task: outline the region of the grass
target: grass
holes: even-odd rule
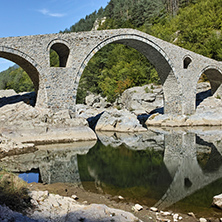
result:
[[[216,99],[221,99],[221,96],[218,94],[217,93]]]
[[[4,204],[14,211],[17,211],[23,213],[26,208],[31,207],[31,205],[30,198],[28,194],[28,184],[17,176],[12,173],[3,170],[1,171],[0,172],[0,205]]]

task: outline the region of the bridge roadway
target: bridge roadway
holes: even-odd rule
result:
[[[37,101],[36,106],[45,107],[49,108],[55,111],[68,109],[75,114],[76,96],[79,82],[85,67],[94,54],[106,45],[112,43],[117,43],[126,45],[134,48],[146,56],[149,61],[154,65],[160,78],[164,94],[164,112],[170,114],[191,114],[195,112],[196,89],[198,80],[202,73],[206,74],[211,84],[212,93],[222,97],[222,63],[200,55],[134,29],[119,29],[115,30],[107,30],[72,33],[64,33],[29,36],[0,38],[0,57],[13,61],[21,67],[27,72],[34,84],[35,89],[37,93]],[[60,67],[50,67],[50,52],[51,48],[59,54]]]

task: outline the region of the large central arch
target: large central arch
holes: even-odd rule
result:
[[[148,60],[153,64],[157,71],[160,78],[161,83],[163,87],[164,97],[164,110],[165,114],[169,113],[178,114],[182,114],[182,103],[181,96],[182,92],[181,87],[175,75],[175,71],[173,66],[170,60],[166,54],[163,49],[162,49],[157,45],[153,42],[148,39],[148,38],[134,34],[121,34],[123,35],[118,35],[108,38],[95,46],[84,59],[78,71],[77,76],[75,80],[75,85],[79,85],[80,78],[85,68],[89,61],[95,54],[97,52],[102,48],[108,44],[113,43],[117,43],[126,45],[135,49],[144,55],[145,55]],[[77,94],[77,88],[76,91]]]
[[[31,57],[24,53],[18,50],[14,49],[10,47],[0,46],[0,57],[11,61],[15,63],[21,67],[29,76],[33,83],[35,91],[36,91],[37,97],[36,105],[39,103],[43,103],[41,104],[45,103],[39,100],[42,100],[38,98],[46,99],[46,95],[39,95],[40,85],[41,79],[40,74],[41,66],[38,65]]]

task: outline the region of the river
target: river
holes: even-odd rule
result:
[[[37,152],[6,157],[0,160],[0,166],[19,174],[20,177],[29,182],[36,182],[48,184],[56,183],[60,182],[65,183],[78,184],[87,190],[102,194],[108,194],[114,196],[123,196],[125,201],[142,204],[149,207],[154,206],[162,210],[171,210],[184,213],[192,212],[203,215],[207,217],[222,217],[222,211],[210,206],[214,195],[222,194],[222,127],[207,127],[203,128],[172,128],[168,129],[156,128],[149,129],[147,132],[132,134],[107,132],[97,132],[98,142],[81,142],[69,144],[61,144],[42,146],[38,146]]]

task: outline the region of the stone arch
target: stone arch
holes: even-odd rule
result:
[[[191,57],[188,55],[189,56],[185,56],[185,58],[183,60],[183,68],[186,69],[188,68],[192,61]]]
[[[58,54],[59,58],[60,67],[67,67],[69,63],[68,61],[69,61],[70,48],[68,43],[66,41],[59,39],[54,39],[56,40],[52,40],[49,44],[48,47],[49,55],[50,53],[51,48],[53,50]]]
[[[114,36],[113,36],[103,41],[93,48],[86,57],[82,63],[78,71],[77,76],[75,80],[75,85],[78,86],[81,76],[85,68],[89,61],[95,54],[95,53],[108,44],[113,43],[117,43],[126,45],[135,49],[144,55],[145,55],[148,60],[153,64],[157,71],[160,78],[161,83],[163,87],[164,97],[164,113],[182,114],[182,102],[181,98],[182,93],[181,86],[178,80],[175,75],[175,70],[171,61],[168,57],[164,50],[152,41],[145,37],[135,34],[123,34]]]
[[[212,95],[217,94],[222,98],[222,71],[217,67],[212,66],[208,66],[204,68],[199,75],[199,76],[198,80],[203,73],[207,76],[207,77],[210,82],[211,87],[211,91]]]
[[[40,74],[42,67],[35,62],[37,61],[34,60],[26,54],[18,50],[8,47],[4,46],[0,46],[0,57],[11,61],[15,63],[21,67],[29,76],[33,83],[37,96],[36,106],[39,102],[42,103],[44,102],[40,101],[42,98],[43,101],[46,97],[46,95],[42,95],[40,96],[39,93],[41,83],[42,83]],[[41,96],[41,98],[39,101],[39,99]]]

